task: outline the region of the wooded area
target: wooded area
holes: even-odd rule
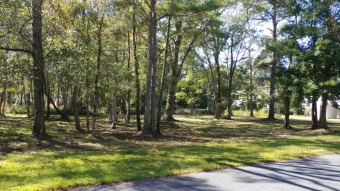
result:
[[[281,105],[285,113],[284,128],[292,128],[288,118],[291,113],[300,114],[304,109],[303,104],[307,99],[311,106],[312,129],[327,128],[326,109],[328,102],[333,102],[335,106],[340,94],[340,51],[339,2],[334,0],[317,1],[313,0],[294,1],[262,0],[247,0],[233,1],[223,0],[189,1],[171,0],[163,1],[117,0],[107,1],[85,0],[3,0],[1,4],[0,23],[1,97],[0,101],[1,115],[10,112],[27,113],[28,117],[34,117],[32,133],[35,137],[44,139],[49,137],[45,121],[49,119],[52,113],[57,113],[64,120],[70,120],[69,115],[73,115],[75,127],[78,131],[96,134],[96,122],[99,115],[107,115],[113,129],[117,127],[117,114],[124,115],[124,123],[129,125],[132,114],[136,117],[136,136],[145,135],[161,136],[162,125],[161,120],[174,121],[174,112],[188,108],[190,113],[213,114],[216,119],[232,119],[234,110],[243,110],[249,112],[249,116],[254,117],[254,110],[268,110],[268,119],[274,119],[275,105]],[[316,101],[322,96],[322,108],[318,112]],[[80,122],[79,115],[86,115],[86,124]]]
[[[126,0],[1,0],[0,7],[0,190],[64,190],[82,186],[105,184],[229,168],[261,163],[340,153],[340,119],[328,119],[331,107],[333,118],[340,117],[340,2],[332,0]],[[322,163],[317,162],[306,173],[316,179],[328,179],[312,173]],[[328,165],[332,172],[323,171],[330,179],[335,172],[332,165]],[[285,173],[295,180],[296,176],[280,169],[279,173]],[[307,176],[300,176],[305,181]]]

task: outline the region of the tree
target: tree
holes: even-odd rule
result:
[[[136,27],[137,23],[136,18],[136,4],[135,2],[133,6],[132,31],[132,35],[133,51],[134,65],[135,81],[136,97],[136,101],[135,105],[136,111],[137,129],[137,131],[141,131],[142,129],[141,124],[140,113],[141,115],[140,106],[141,99],[140,94],[140,88],[139,69],[139,60],[137,54],[137,40]]]
[[[273,119],[275,118],[274,113],[275,113],[274,106],[275,103],[276,75],[277,68],[279,64],[280,56],[277,49],[276,48],[275,44],[277,43],[278,37],[278,24],[285,19],[284,5],[285,3],[284,1],[274,0],[264,0],[262,5],[258,5],[259,10],[262,11],[260,16],[263,21],[270,21],[272,24],[272,28],[268,30],[270,30],[272,36],[267,46],[268,50],[272,52],[272,60],[270,66],[270,75],[269,104],[269,108],[268,119]]]
[[[31,9],[32,17],[32,39],[31,43],[32,49],[7,47],[0,47],[1,50],[18,51],[28,53],[32,55],[33,59],[33,71],[34,93],[34,123],[32,133],[34,137],[44,139],[49,137],[46,131],[45,123],[44,108],[44,61],[42,39],[42,27],[43,29],[42,20],[42,14],[43,0],[32,0],[32,5]]]
[[[171,50],[172,53],[170,59],[170,76],[169,87],[167,97],[166,107],[163,118],[168,121],[174,120],[173,114],[174,110],[176,88],[179,81],[183,76],[182,71],[184,64],[189,54],[197,45],[201,39],[199,38],[207,29],[209,25],[210,21],[214,19],[216,15],[221,14],[224,9],[214,12],[222,7],[221,3],[217,1],[212,1],[196,4],[189,4],[186,6],[181,2],[171,3],[171,7],[177,12],[173,15],[174,21],[174,25],[173,34],[175,35],[172,49]],[[217,14],[208,14],[212,12]]]
[[[148,50],[149,50],[148,54],[147,77],[145,103],[144,123],[142,133],[146,135],[149,134],[153,134],[154,136],[155,130],[155,106],[156,102],[155,98],[156,80],[156,74],[157,52],[157,41],[156,30],[157,24],[156,7],[156,0],[150,0],[149,7],[150,8],[148,22],[149,26],[148,37],[148,46],[149,44]]]
[[[221,119],[222,115],[221,106],[221,71],[220,56],[221,52],[225,49],[227,40],[228,39],[228,35],[224,28],[220,25],[224,24],[220,21],[215,20],[218,21],[214,23],[212,22],[210,23],[211,25],[210,29],[207,34],[208,38],[207,43],[202,46],[204,51],[204,54],[206,58],[207,63],[208,62],[211,80],[211,86],[213,90],[214,97],[215,103],[215,119]],[[216,79],[215,77],[216,74]]]
[[[305,80],[305,94],[309,97],[311,97],[312,103],[311,115],[312,121],[312,129],[321,128],[327,128],[325,113],[329,96],[334,90],[338,92],[336,89],[338,83],[336,79],[339,77],[339,65],[336,60],[339,55],[339,17],[336,13],[339,9],[339,3],[335,1],[324,1],[294,2],[297,9],[296,14],[292,18],[295,22],[288,25],[287,28],[289,35],[294,36],[296,45],[299,52],[295,59],[299,62],[299,69]],[[317,107],[316,103],[321,94],[322,98],[322,103],[319,122],[317,118]]]

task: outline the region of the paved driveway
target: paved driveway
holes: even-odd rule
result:
[[[101,185],[92,187],[72,189],[74,191],[163,191],[167,190],[200,191],[272,191],[301,191],[305,190],[316,191],[340,191],[340,155],[329,155],[319,157],[266,164],[249,166],[210,172],[195,173],[181,176],[137,181],[111,185]]]

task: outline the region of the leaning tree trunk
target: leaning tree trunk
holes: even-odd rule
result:
[[[328,128],[326,113],[327,107],[328,94],[323,94],[322,97],[322,103],[320,112],[319,121],[319,128],[329,129]]]
[[[170,31],[171,23],[171,18],[169,15],[168,21],[166,37],[165,51],[164,58],[163,66],[162,70],[162,74],[159,91],[158,102],[157,116],[156,125],[156,132],[157,134],[161,134],[160,126],[161,120],[161,116],[163,99],[163,95],[164,87],[166,76],[166,71],[168,62],[167,60],[169,52]]]
[[[171,74],[168,94],[167,97],[166,107],[165,112],[163,118],[167,121],[173,121],[175,120],[173,116],[174,110],[175,98],[176,88],[178,83],[179,73],[179,58],[180,48],[182,40],[182,36],[180,32],[182,28],[182,22],[177,22],[175,25],[177,36],[176,40],[174,44],[174,58],[170,66],[171,70]]]
[[[43,55],[42,36],[42,8],[43,0],[32,0],[32,13],[33,19],[32,24],[33,38],[33,42],[32,46],[33,50],[33,70],[34,92],[34,122],[33,129],[32,133],[34,137],[39,138],[47,138],[48,136],[45,126],[44,111],[44,89],[43,85],[44,71],[44,59]]]

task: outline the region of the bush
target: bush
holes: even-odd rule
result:
[[[24,105],[22,106],[15,104],[13,104],[8,107],[10,108],[7,108],[7,110],[9,113],[16,114],[26,114],[27,110],[26,112],[26,107]]]

